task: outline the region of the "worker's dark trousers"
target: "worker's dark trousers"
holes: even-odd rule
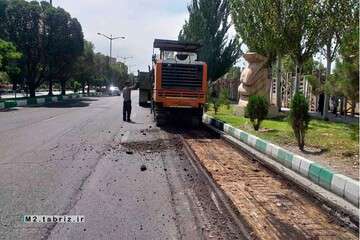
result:
[[[123,104],[123,120],[126,121],[130,121],[131,109],[132,109],[131,105],[131,101],[124,101]]]

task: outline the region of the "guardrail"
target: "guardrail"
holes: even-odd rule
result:
[[[283,165],[285,167],[299,174],[320,186],[339,196],[359,208],[359,192],[360,186],[359,182],[351,178],[335,172],[315,162],[295,154],[276,145],[234,127],[221,121],[215,119],[208,115],[204,114],[203,122],[212,126],[226,133],[244,143],[252,147]]]

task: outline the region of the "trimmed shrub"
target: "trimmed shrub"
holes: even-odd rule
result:
[[[304,149],[305,143],[305,138],[306,130],[308,129],[308,125],[310,121],[310,117],[308,113],[309,107],[308,108],[308,103],[305,97],[302,93],[298,92],[296,92],[291,102],[290,110],[289,115],[289,122],[294,132],[294,134],[298,143],[298,146],[301,151],[305,150]]]
[[[211,103],[212,106],[214,110],[215,116],[218,112],[218,110],[221,105],[221,103],[220,99],[218,95],[218,92],[216,90],[212,88],[213,89],[209,90],[208,97],[208,102]]]
[[[217,115],[218,111],[218,109],[219,109],[221,105],[220,100],[219,98],[212,97],[211,100],[212,106],[214,110],[215,115]]]
[[[226,89],[221,89],[220,94],[220,101],[221,105],[225,105],[227,109],[230,109],[229,91]]]
[[[264,96],[258,96],[254,95],[249,97],[249,100],[247,105],[245,111],[246,116],[249,117],[252,124],[254,128],[254,130],[258,131],[260,127],[261,123],[266,117],[268,113],[269,104],[267,100]]]

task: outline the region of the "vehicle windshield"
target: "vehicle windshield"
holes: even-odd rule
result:
[[[185,60],[188,58],[184,56],[189,56],[189,59],[192,61],[196,61],[197,59],[197,54],[195,53],[189,52],[185,52],[167,51],[163,51],[161,56],[163,60],[181,60]]]

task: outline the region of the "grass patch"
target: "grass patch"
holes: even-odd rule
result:
[[[351,157],[359,154],[358,146],[359,138],[359,126],[356,124],[351,124],[337,123],[313,119],[310,122],[308,130],[305,139],[305,145],[321,149],[327,153],[327,155],[342,157]],[[288,122],[287,118],[269,119],[264,120],[261,125],[261,129],[259,131],[255,131],[252,126],[250,119],[240,116],[235,116],[232,107],[228,108],[221,106],[216,116],[211,108],[207,113],[217,119],[225,122],[235,127],[243,130],[261,138],[279,145],[288,146],[297,146],[296,140],[291,127]]]

